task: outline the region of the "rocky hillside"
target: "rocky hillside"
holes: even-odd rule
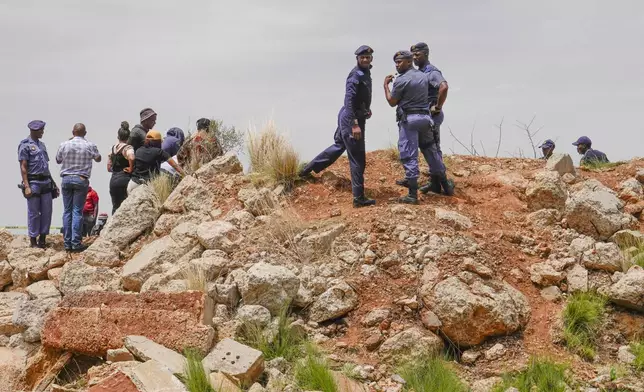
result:
[[[516,379],[543,361],[562,367],[562,385],[534,386],[532,390],[644,391],[644,240],[642,230],[644,223],[644,159],[592,171],[575,169],[569,155],[556,155],[548,161],[451,156],[445,161],[458,186],[455,198],[426,194],[417,207],[392,203],[404,190],[392,184],[404,171],[386,150],[368,153],[367,192],[379,202],[374,208],[352,209],[347,160],[343,159],[312,181],[299,183],[291,190],[253,184],[234,155],[217,158],[182,181],[165,202],[160,200],[151,186],[137,187],[84,254],[63,253],[60,237],[49,250],[27,248],[27,239],[0,232],[0,382],[0,391],[195,391],[193,372],[186,370],[186,355],[202,365],[215,390],[292,391],[397,391],[421,388],[405,366],[429,363],[428,358],[445,356],[439,367],[455,377],[454,386],[433,389],[482,391],[531,390]],[[329,382],[311,382],[316,371],[329,376]],[[437,371],[426,365],[420,373]]]

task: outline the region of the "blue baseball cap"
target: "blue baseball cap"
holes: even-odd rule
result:
[[[410,51],[413,52],[418,52],[416,51],[422,52],[429,53],[429,48],[427,44],[423,42],[420,42],[416,44],[411,46]]]
[[[355,55],[357,56],[362,55],[370,55],[374,53],[374,50],[370,47],[366,45],[362,45],[355,51]]]
[[[44,128],[46,124],[44,121],[38,120],[33,120],[35,121],[31,121],[28,125],[28,128],[32,131],[38,131]]]
[[[555,147],[555,143],[551,139],[547,139],[538,147],[541,148],[553,148]]]
[[[581,144],[588,145],[588,146],[592,145],[592,143],[591,139],[586,136],[581,136],[577,141],[572,143],[572,145],[577,146]]]

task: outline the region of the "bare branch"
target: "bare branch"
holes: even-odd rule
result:
[[[534,137],[543,127],[543,126],[538,129],[534,132],[530,130],[530,128],[534,122],[536,115],[534,115],[530,122],[527,124],[521,122],[517,120],[516,122],[517,122],[516,126],[521,129],[525,131],[528,138],[533,151],[534,157],[536,160],[537,156],[537,149],[534,142]]]
[[[452,131],[450,126],[448,126],[448,131],[449,129],[450,134],[456,142],[458,142],[470,155],[474,155],[472,151],[454,135],[453,131]]]
[[[483,156],[487,156],[487,155],[484,145],[483,146],[482,140],[479,140],[483,153]]]
[[[470,138],[470,144],[471,150],[473,153],[473,155],[479,155],[474,145],[474,137],[473,137],[476,124],[476,121],[475,121],[472,128]]]
[[[502,119],[499,125],[497,125],[497,127],[499,130],[499,134],[497,148],[495,156],[495,158],[498,158],[499,152],[501,146],[502,134],[502,128],[504,120],[504,117],[502,117]]]

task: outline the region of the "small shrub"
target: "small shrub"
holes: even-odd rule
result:
[[[603,171],[607,171],[627,163],[622,161],[614,162],[602,162],[598,160],[593,160],[589,162],[581,165],[580,167],[586,169],[590,171],[597,171],[595,172]]]
[[[406,382],[405,390],[417,392],[432,392],[436,391],[465,392],[469,389],[461,382],[456,374],[446,361],[440,357],[435,356],[420,358],[404,365],[397,371]]]
[[[292,187],[296,179],[298,178],[299,156],[284,136],[280,134],[273,123],[269,122],[259,133],[255,132],[249,132],[247,147],[251,165],[250,170],[251,178],[255,184],[282,184],[288,188]]]
[[[512,387],[516,388],[521,392],[530,392],[535,391],[542,392],[563,392],[568,390],[567,388],[566,365],[558,364],[548,359],[544,359],[532,358],[527,368],[521,372],[509,374],[503,377],[503,382],[494,388],[492,392],[503,392],[507,389]]]
[[[289,315],[290,306],[286,303],[279,312],[277,329],[274,337],[259,326],[252,323],[243,324],[240,341],[262,352],[266,361],[281,357],[290,362],[296,359],[302,355],[302,348],[305,342],[305,337],[290,326],[293,320]]]
[[[296,364],[295,371],[295,378],[299,387],[305,390],[328,392],[337,392],[338,390],[334,377],[323,356],[312,345],[308,345],[306,349],[306,356]]]
[[[244,144],[244,133],[233,126],[225,126],[222,120],[215,119],[211,119],[210,127],[210,131],[217,139],[224,153],[231,152],[237,152],[241,150]]]
[[[635,356],[635,360],[633,364],[636,370],[640,371],[644,371],[644,340],[636,343],[632,343],[630,347],[631,347],[631,351]]]
[[[205,270],[199,267],[194,265],[190,265],[182,274],[184,279],[186,280],[186,285],[188,290],[207,292],[207,285],[208,281]]]
[[[207,374],[202,364],[202,356],[195,350],[191,349],[187,349],[184,354],[186,359],[185,369],[184,374],[179,376],[181,380],[185,385],[189,392],[215,392],[215,389],[211,385]]]
[[[347,377],[351,379],[358,379],[360,378],[360,374],[356,371],[356,365],[351,363],[345,363],[342,367],[341,372]]]
[[[171,193],[173,189],[173,181],[171,177],[165,174],[161,173],[153,176],[150,180],[150,184],[154,190],[161,203],[165,202]]]
[[[595,355],[595,343],[599,330],[603,323],[607,301],[604,297],[592,292],[585,293],[576,293],[570,297],[563,312],[563,319],[564,327],[563,336],[565,343],[570,349],[586,359],[593,359]]]

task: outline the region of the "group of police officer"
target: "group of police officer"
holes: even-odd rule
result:
[[[440,193],[450,196],[454,194],[454,183],[447,178],[440,147],[440,126],[444,120],[443,105],[447,97],[448,85],[440,70],[429,62],[429,46],[422,42],[412,46],[410,50],[397,51],[393,57],[398,76],[388,75],[384,81],[384,91],[387,102],[393,107],[397,107],[396,114],[399,130],[398,147],[406,178],[396,181],[397,184],[408,188],[408,194],[398,199],[401,203],[418,204],[418,191]],[[365,151],[365,123],[371,116],[372,89],[371,66],[374,51],[371,47],[364,45],[355,50],[357,64],[347,76],[344,103],[338,115],[338,124],[334,138],[334,144],[315,157],[299,174],[303,178],[310,176],[311,172],[318,173],[332,164],[346,151],[349,159],[354,207],[370,206],[375,204],[375,200],[367,198],[364,192],[364,173],[366,164]],[[430,168],[430,182],[423,186],[418,185],[419,170],[418,154],[419,148]],[[393,88],[389,88],[393,80]]]

